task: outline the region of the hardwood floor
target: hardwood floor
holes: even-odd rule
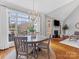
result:
[[[59,38],[58,39],[54,39],[51,41],[51,47],[52,49],[51,49],[51,59],[79,59],[79,49],[76,48],[74,48],[70,46],[65,45],[58,42],[61,40]],[[15,48],[14,47],[13,48],[9,48],[9,49],[3,51],[0,51],[0,59],[15,59],[16,54],[15,54]],[[46,59],[47,58],[47,55],[45,55],[46,53],[42,53],[42,54],[40,54],[40,57],[38,59]],[[56,56],[55,55],[56,55]],[[55,58],[56,57],[56,58]]]
[[[16,59],[16,56],[15,47],[13,47],[6,50],[2,51],[0,51],[0,59]],[[43,50],[40,52],[39,53],[38,59],[48,59],[48,56],[46,50]],[[54,53],[53,49],[50,48],[50,59],[56,59],[55,53]],[[34,59],[33,57],[28,58],[31,59],[31,58]]]
[[[14,52],[15,51],[15,48],[14,47],[2,51],[0,51],[0,59],[14,59],[12,57],[15,56],[15,54],[12,55],[12,53],[16,53]],[[12,55],[12,56],[11,55]],[[10,58],[11,57],[11,58]],[[14,58],[15,58],[15,57]]]
[[[79,59],[79,49],[78,48],[74,48],[70,46],[59,43],[60,40],[56,39],[54,40],[52,40],[52,44],[51,45],[54,50],[56,55],[56,59]]]

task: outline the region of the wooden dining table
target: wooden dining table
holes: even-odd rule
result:
[[[30,43],[37,43],[45,41],[47,41],[49,37],[42,35],[37,35],[33,36],[31,35],[27,35],[27,42]]]
[[[33,46],[32,45],[33,48],[32,53],[35,59],[37,59],[38,55],[37,50],[38,52],[38,47],[37,47],[40,42],[46,41],[50,38],[49,37],[42,35],[26,35],[21,37],[27,37],[27,42],[28,44],[32,44]],[[40,47],[39,49],[41,49]]]
[[[29,44],[33,44],[33,48],[34,47],[32,51],[32,55],[33,54],[35,59],[37,59],[38,56],[38,52],[36,52],[42,49],[38,47],[37,47],[40,42],[47,41],[48,39],[48,37],[43,35],[27,35],[27,41]]]
[[[27,43],[37,43],[48,40],[50,38],[48,36],[40,35],[18,35],[18,37],[27,37]]]

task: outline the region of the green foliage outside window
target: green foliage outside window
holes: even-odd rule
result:
[[[30,26],[27,30],[29,32],[35,32],[34,26]]]

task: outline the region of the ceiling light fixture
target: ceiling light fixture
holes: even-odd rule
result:
[[[35,9],[35,0],[33,0],[33,9],[31,15],[31,20],[33,21],[37,20],[36,19],[39,15],[39,14]]]

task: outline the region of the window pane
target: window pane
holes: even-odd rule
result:
[[[18,31],[18,35],[22,35],[26,34],[27,27],[28,23],[27,23],[26,19],[22,18],[18,18],[17,23]]]
[[[8,12],[9,17],[8,15],[9,19],[9,41],[13,41],[14,37],[14,36],[18,34],[19,35],[23,35],[27,34],[27,30],[30,25],[31,21],[32,23],[31,18],[30,20],[28,15],[29,14],[27,14],[20,12],[11,10],[11,11]]]
[[[13,12],[8,12],[9,16],[10,17],[11,17],[15,16],[16,18],[17,13]]]
[[[13,41],[14,39],[14,38],[16,31],[16,18],[12,17],[9,17],[9,41]]]
[[[28,15],[27,14],[19,13],[17,15],[19,16],[17,17],[28,18]]]

